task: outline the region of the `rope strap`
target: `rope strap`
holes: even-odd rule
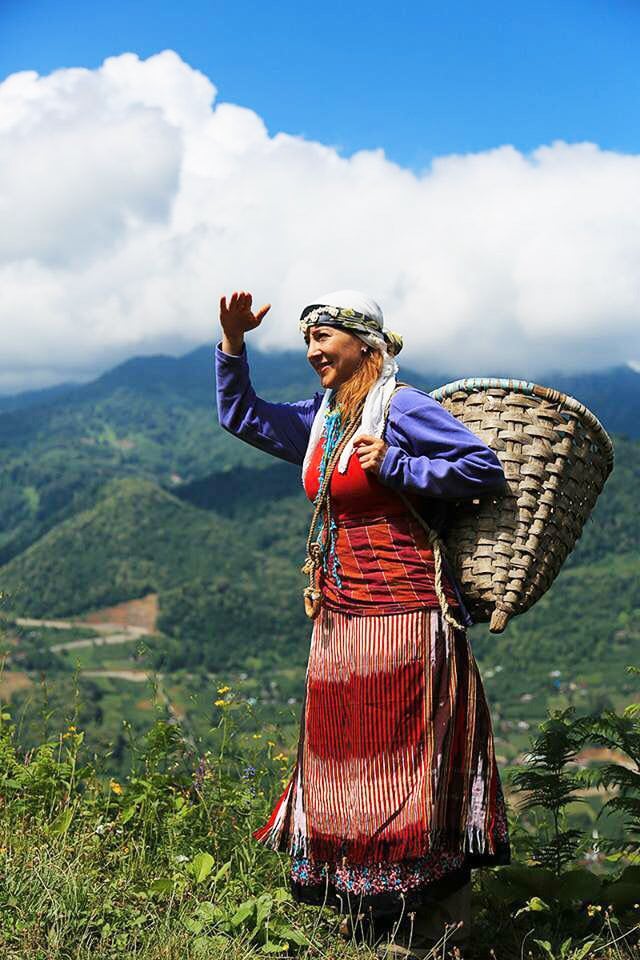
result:
[[[425,531],[433,551],[435,574],[435,588],[443,619],[454,629],[463,630],[463,625],[459,623],[453,614],[443,588],[443,581],[445,546],[441,538],[427,523],[404,493],[397,491],[399,495],[409,510]],[[389,398],[385,411],[383,434],[388,421],[391,401],[397,392],[410,384],[399,383]]]

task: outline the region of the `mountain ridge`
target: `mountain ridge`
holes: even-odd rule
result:
[[[178,357],[162,354],[131,357],[88,382],[79,384],[62,384],[40,390],[29,390],[0,398],[0,416],[27,409],[59,407],[71,404],[82,404],[104,398],[121,387],[159,398],[175,394],[198,405],[214,403],[214,345],[202,345]],[[574,397],[590,409],[611,432],[640,436],[640,425],[621,409],[620,396],[624,396],[632,409],[640,413],[640,374],[628,364],[582,373],[564,373],[558,370],[537,378],[526,377],[526,369],[518,376],[509,373],[510,379],[522,379],[548,386]],[[271,399],[293,399],[292,391],[298,390],[309,396],[318,389],[318,380],[305,358],[303,350],[265,351],[249,346],[248,353],[255,385]],[[401,376],[421,389],[432,390],[449,382],[466,378],[474,373],[432,371],[423,373],[401,366]],[[495,371],[495,377],[505,376],[505,372]]]

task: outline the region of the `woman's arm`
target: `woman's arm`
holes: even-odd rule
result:
[[[243,344],[239,355],[225,353],[218,343],[215,352],[217,404],[219,423],[227,431],[254,446],[281,459],[302,465],[306,451],[311,425],[322,398],[321,394],[317,394],[311,399],[295,403],[277,403],[265,401],[257,396],[251,383],[246,348]]]
[[[397,491],[417,493],[427,497],[450,499],[475,497],[503,491],[505,482],[503,469],[497,456],[472,432],[427,394],[412,388],[403,388],[393,397],[387,430],[385,436],[388,446],[378,473],[379,480]]]

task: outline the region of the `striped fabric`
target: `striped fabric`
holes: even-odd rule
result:
[[[296,766],[267,823],[254,833],[255,838],[273,849],[318,863],[350,865],[387,863],[396,873],[400,864],[439,851],[460,865],[457,855],[464,854],[464,868],[509,862],[508,831],[503,797],[496,764],[490,716],[478,671],[465,631],[454,631],[442,618],[433,587],[433,560],[423,531],[397,495],[363,470],[354,454],[345,473],[331,476],[331,500],[338,533],[336,546],[340,584],[325,576],[321,611],[313,626]],[[311,500],[317,494],[317,469],[323,449],[320,442],[305,478],[305,489]],[[449,585],[444,585],[453,607],[456,599]]]
[[[423,528],[411,515],[406,513],[400,516],[367,518],[341,523],[338,527],[336,550],[339,560],[340,585],[330,576],[322,584],[323,602],[333,609],[365,616],[403,612],[438,606],[435,584],[435,569],[433,555]],[[444,584],[445,593],[451,606],[455,606],[457,599],[451,586],[445,577]]]
[[[314,624],[297,761],[291,777],[267,823],[253,836],[274,849],[320,861],[366,863],[417,857],[435,849],[468,853],[475,862],[503,862],[506,824],[494,753],[491,723],[475,661],[463,631],[454,631],[442,621],[439,610],[427,609],[389,616],[357,617],[323,608]]]
[[[394,491],[385,487],[361,468],[357,456],[352,455],[345,474],[334,472],[331,482],[332,513],[337,523],[336,551],[339,562],[339,583],[333,576],[325,576],[321,585],[324,603],[334,609],[359,615],[386,614],[439,606],[435,590],[435,572],[433,555],[424,529],[407,510],[406,505]],[[305,489],[310,499],[314,499],[318,491],[318,474],[323,448],[322,440],[313,454],[305,479]],[[452,587],[445,577],[444,587],[447,600],[453,606],[458,602]]]

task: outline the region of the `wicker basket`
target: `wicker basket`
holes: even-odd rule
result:
[[[449,383],[430,394],[497,453],[507,478],[507,493],[498,497],[459,502],[446,536],[447,555],[456,573],[468,608],[476,621],[490,621],[490,632],[501,633],[511,617],[528,610],[551,585],[567,555],[573,548],[613,466],[613,444],[597,418],[578,401],[555,390],[524,381],[497,379],[467,379]]]

